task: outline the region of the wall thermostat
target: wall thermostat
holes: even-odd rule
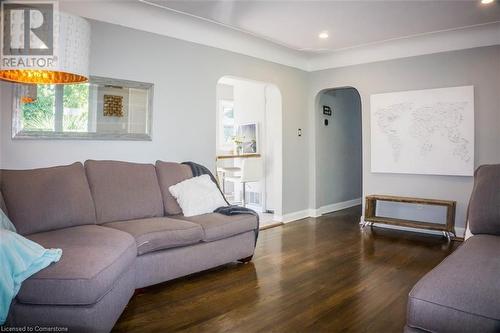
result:
[[[323,114],[327,116],[332,116],[332,111],[330,106],[324,105],[323,106]]]

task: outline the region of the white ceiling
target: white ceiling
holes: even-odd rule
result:
[[[347,1],[267,0],[263,1],[247,0],[233,1],[229,0],[142,0],[142,2],[155,5],[169,10],[188,15],[194,20],[206,20],[259,37],[294,50],[302,51],[308,54],[326,53],[354,47],[448,30],[452,30],[500,21],[500,0],[488,5],[482,5],[479,0],[435,0],[363,1],[353,0]],[[323,31],[328,31],[330,37],[325,40],[318,39],[318,34]]]
[[[309,71],[319,70],[421,55],[495,45],[500,45],[500,0],[490,5],[480,7],[479,0],[407,1],[291,1],[249,0],[201,1],[119,0],[60,0],[59,5],[61,10],[90,19],[111,23],[221,49]],[[327,28],[331,37],[326,41],[320,41],[316,35]],[[214,22],[215,18],[231,22],[231,26]],[[180,9],[206,16],[210,19],[187,14]]]

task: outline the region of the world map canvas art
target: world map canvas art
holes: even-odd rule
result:
[[[469,86],[397,92],[371,95],[370,101],[371,109],[371,171],[377,173],[431,174],[438,175],[473,176],[474,170],[474,86]]]

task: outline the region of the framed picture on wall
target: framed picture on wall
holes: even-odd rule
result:
[[[258,123],[250,123],[248,124],[243,124],[238,126],[238,136],[243,140],[242,147],[242,153],[247,154],[258,153]]]

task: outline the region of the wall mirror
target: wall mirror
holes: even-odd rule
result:
[[[13,139],[72,139],[117,140],[151,140],[153,88],[153,84],[147,83],[91,76],[88,83],[63,85],[19,84],[14,85],[13,103],[12,134]]]

